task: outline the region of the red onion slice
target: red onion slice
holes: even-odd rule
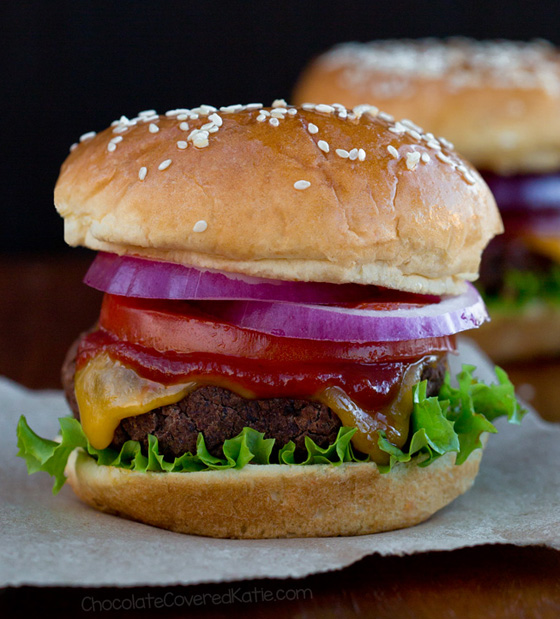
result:
[[[87,285],[107,293],[124,296],[152,299],[189,300],[263,300],[281,302],[324,303],[329,304],[357,302],[368,298],[376,288],[357,284],[336,284],[312,282],[296,282],[266,279],[214,271],[205,271],[177,264],[161,262],[130,256],[119,256],[115,254],[99,253],[86,274],[84,281]]]
[[[488,319],[486,308],[474,286],[468,284],[466,292],[459,296],[445,297],[439,302],[419,307],[390,310],[369,310],[295,303],[275,303],[260,301],[236,301],[213,303],[202,303],[203,309],[209,313],[236,326],[277,336],[328,341],[353,342],[378,342],[401,341],[447,336],[478,327]]]

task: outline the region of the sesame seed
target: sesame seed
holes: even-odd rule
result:
[[[297,190],[304,190],[308,188],[312,184],[308,181],[304,180],[299,180],[294,183],[294,188]]]
[[[410,152],[406,153],[406,167],[410,170],[414,170],[417,166],[420,160],[421,156],[422,155],[418,152]]]
[[[457,170],[462,173],[468,173],[468,169],[462,164],[461,164],[457,166]]]
[[[329,105],[321,104],[319,104],[315,106],[315,111],[322,113],[330,114],[334,112],[335,108]]]
[[[421,156],[421,158],[422,162],[427,163],[431,160],[429,154],[424,152]]]
[[[207,131],[213,127],[214,125],[213,121],[208,123],[206,123],[200,127],[200,131]]]
[[[388,122],[392,122],[394,121],[394,117],[391,115],[387,113],[383,112],[379,112],[377,115],[379,118]]]
[[[343,149],[336,149],[336,153],[339,157],[344,158],[344,159],[349,157],[349,152]]]
[[[349,153],[349,155],[348,155],[350,160],[356,160],[358,157],[358,150],[357,148],[353,148]]]
[[[282,107],[286,108],[288,104],[287,103],[284,99],[277,99],[273,101],[272,106],[274,108]]]
[[[235,104],[233,105],[220,107],[220,112],[229,114],[230,113],[234,113],[242,110],[243,106],[239,104]]]
[[[193,145],[198,148],[204,148],[208,146],[209,144],[208,138],[205,136],[196,136],[193,140]]]
[[[379,109],[374,106],[366,104],[360,104],[362,105],[355,106],[352,111],[358,119],[365,113],[367,113],[374,117],[379,115]]]
[[[463,174],[463,176],[466,182],[471,185],[476,183],[476,179],[468,172],[467,172]]]
[[[453,150],[454,148],[454,144],[442,137],[441,137],[437,139],[440,141],[439,142],[450,150]]]
[[[431,139],[427,142],[427,146],[428,146],[436,150],[441,150],[441,145],[435,139]]]
[[[178,114],[176,117],[177,120],[182,121],[186,120],[189,118],[189,114],[181,113],[183,114]]]
[[[391,156],[397,159],[399,158],[399,154],[396,148],[392,145],[388,145],[387,148],[388,152],[392,155]]]
[[[215,125],[214,125],[208,129],[208,132],[211,133],[215,133],[219,131],[219,127]]]
[[[199,137],[203,138],[201,137],[207,138],[209,135],[208,131],[200,129],[193,129],[190,133],[187,138],[187,140],[193,140]]]
[[[84,134],[80,136],[79,141],[80,142],[82,142],[92,138],[96,136],[96,132],[95,131],[91,131],[91,132],[84,133]]]
[[[359,161],[364,161],[366,158],[366,153],[364,149],[362,148],[361,147],[358,151],[358,157]]]
[[[138,174],[139,180],[143,181],[145,178],[147,174],[147,168],[143,166],[143,167],[140,168]]]
[[[408,129],[406,132],[409,136],[416,140],[420,141],[421,139],[421,134],[416,131],[413,129]]]
[[[301,106],[302,109],[308,111],[316,110],[314,109],[316,108],[315,104],[311,103],[303,103]]]
[[[314,134],[318,133],[319,129],[315,124],[311,123],[309,123],[307,128],[310,134]]]
[[[159,132],[159,127],[153,123],[152,122],[149,126],[149,132],[151,133],[155,133]]]
[[[400,123],[406,126],[406,127],[415,131],[421,134],[423,129],[416,124],[410,120],[408,119],[401,119]]]
[[[114,137],[109,141],[116,144],[121,142],[123,139],[123,137],[121,136],[118,136]]]
[[[329,144],[325,141],[323,140],[319,140],[317,144],[318,146],[323,152],[328,153],[330,149],[330,148]]]
[[[138,113],[139,118],[140,117],[149,116],[153,116],[157,114],[156,110],[152,109],[148,110],[145,110]]]
[[[283,108],[279,108],[272,111],[271,116],[283,120],[285,117],[285,110],[284,112]]]
[[[128,126],[118,124],[120,125],[115,126],[112,132],[115,133],[122,133],[128,130]]]
[[[218,111],[216,107],[204,104],[198,108],[198,111],[202,114],[207,116],[211,113],[216,112]],[[229,107],[239,109],[243,107],[242,106],[238,104],[234,106]]]
[[[343,110],[338,111],[338,117],[341,119],[346,119],[348,116],[348,114],[346,110],[345,109]]]
[[[297,113],[297,109],[295,108],[289,108],[287,111],[288,114],[291,115],[296,115]]]
[[[221,127],[223,123],[223,121],[221,117],[216,113],[214,113],[209,116],[209,120],[213,122],[216,126]]]
[[[204,220],[200,220],[195,223],[193,227],[193,231],[199,233],[203,232],[207,230],[208,226],[207,222]]]
[[[261,103],[251,103],[246,105],[246,109],[249,110],[259,109],[263,107],[263,104]]]
[[[267,116],[263,114],[259,114],[256,119],[259,122],[264,122],[266,120]]]
[[[186,141],[180,140],[181,141],[177,141],[177,148],[183,150],[187,148],[188,144]]]
[[[158,170],[164,170],[168,168],[171,165],[172,161],[171,159],[167,159],[160,163],[158,167]]]
[[[278,118],[270,118],[269,123],[270,125],[275,126],[279,126],[279,122]]]
[[[266,117],[271,116],[271,114],[268,110],[262,109],[260,112],[260,114],[266,116]]]
[[[189,119],[194,120],[198,119],[199,117],[200,116],[196,113],[192,113],[189,115]]]
[[[186,122],[181,122],[179,126],[180,130],[185,131],[189,130],[189,124]]]
[[[116,150],[117,146],[115,143],[111,142],[109,142],[107,146],[107,150],[110,152],[114,152]]]
[[[451,164],[453,163],[451,159],[442,152],[441,151],[437,151],[439,152],[436,152],[436,157],[441,161],[445,163]]]
[[[70,147],[70,152],[72,152],[78,147],[78,143],[73,143]]]

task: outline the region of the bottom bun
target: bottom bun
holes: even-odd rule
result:
[[[560,354],[560,307],[539,304],[531,306],[524,311],[505,313],[491,311],[491,322],[484,324],[480,328],[469,332],[468,337],[472,338],[495,363],[504,363],[519,360],[526,360],[542,357],[548,357]]]
[[[423,469],[412,463],[397,465],[389,474],[381,474],[374,463],[346,463],[338,466],[324,465],[248,465],[240,470],[209,471],[184,473],[137,472],[119,468],[99,465],[83,451],[76,451],[69,461],[66,473],[73,490],[84,502],[99,510],[177,532],[223,538],[264,538],[362,535],[412,526],[425,520],[471,487],[478,471],[483,449],[478,449],[460,466],[455,466],[455,453],[448,453]]]

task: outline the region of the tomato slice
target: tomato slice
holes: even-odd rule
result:
[[[347,361],[357,363],[374,363],[385,361],[418,358],[429,353],[455,350],[454,336],[422,339],[400,342],[374,342],[360,343],[328,342],[275,336],[244,329],[218,319],[203,311],[191,302],[132,298],[106,294],[103,301],[99,326],[121,340],[161,352],[206,353],[253,359],[300,363],[332,361]]]

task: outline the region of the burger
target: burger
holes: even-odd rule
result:
[[[18,429],[20,453],[31,472],[46,471],[55,477],[55,492],[68,480],[75,493],[93,508],[178,532],[232,538],[356,535],[410,526],[424,520],[473,485],[487,432],[496,432],[492,420],[500,414],[517,423],[523,415],[506,375],[498,369],[496,385],[479,382],[473,366],[464,366],[456,384],[447,373],[447,355],[456,353],[455,334],[479,326],[486,318],[484,303],[468,281],[476,278],[482,248],[503,227],[491,193],[476,171],[444,144],[414,131],[400,133],[391,117],[365,105],[351,111],[339,105],[290,106],[280,99],[267,108],[257,104],[170,110],[162,116],[149,109],[132,119],[122,117],[100,134],[86,133],[62,166],[54,201],[64,220],[66,242],[99,250],[84,282],[105,292],[98,323],[74,343],[63,366],[63,381],[73,417],[60,418],[60,438],[54,442],[37,436],[22,417]]]
[[[483,256],[479,286],[493,320],[473,336],[495,360],[504,361],[560,353],[560,53],[547,42],[476,41],[460,38],[446,40],[396,40],[342,44],[316,59],[302,75],[295,95],[296,101],[336,100],[350,107],[361,103],[375,103],[399,118],[410,118],[436,136],[444,135],[477,167],[494,193],[504,221],[505,234],[492,242]]]

